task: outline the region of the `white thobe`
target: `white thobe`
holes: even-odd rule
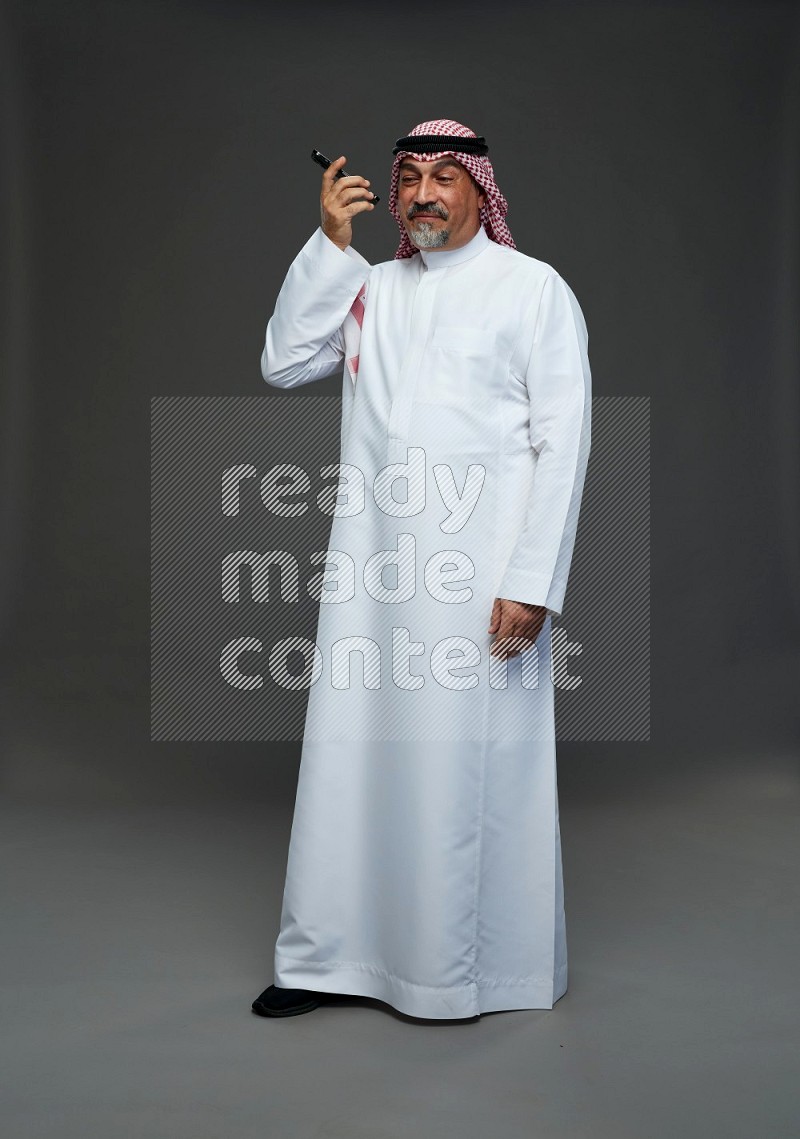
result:
[[[266,382],[290,390],[342,369],[349,308],[366,280],[357,379],[343,373],[341,448],[337,505],[320,580],[316,670],[309,698],[275,962],[276,985],[376,997],[410,1016],[459,1019],[501,1009],[550,1008],[567,989],[567,953],[556,770],[550,620],[562,611],[590,443],[591,385],[585,322],[573,292],[552,266],[491,241],[482,227],[466,245],[371,265],[351,247],[342,252],[318,228],[292,263],[268,325],[261,365]],[[491,657],[488,628],[495,596],[544,606],[550,611],[533,649],[502,663]]]

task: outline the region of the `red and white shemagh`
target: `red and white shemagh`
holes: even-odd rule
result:
[[[395,154],[391,175],[389,208],[396,219],[403,236],[394,259],[407,258],[417,252],[404,227],[397,205],[400,162],[405,155],[417,161],[435,161],[450,155],[468,170],[486,193],[486,201],[480,212],[480,219],[489,238],[499,244],[515,249],[515,244],[505,221],[508,210],[508,203],[496,183],[493,168],[488,156],[475,155],[453,150],[444,150],[433,153],[418,153],[407,149]],[[477,139],[476,133],[457,121],[443,119],[420,123],[414,127],[407,137],[419,135],[441,135]]]
[[[505,221],[508,210],[508,203],[495,181],[493,168],[488,156],[471,154],[460,151],[446,149],[438,152],[416,152],[412,150],[401,150],[395,155],[391,173],[389,208],[398,223],[402,236],[400,244],[395,254],[395,259],[409,258],[418,251],[409,238],[397,207],[400,162],[405,155],[419,161],[435,161],[450,155],[468,170],[485,192],[486,200],[480,211],[480,219],[489,239],[516,250],[515,243]],[[344,321],[343,328],[347,369],[354,386],[358,370],[360,335],[365,311],[366,287],[365,281]],[[453,120],[441,119],[419,123],[404,138],[420,135],[439,135],[470,139],[479,137],[471,129]]]
[[[366,296],[366,281],[360,290],[343,322],[343,331],[345,354],[345,361],[348,373],[354,386],[355,386],[359,363],[359,350],[361,331],[365,309],[364,304]]]

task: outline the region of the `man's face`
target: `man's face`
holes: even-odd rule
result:
[[[404,157],[399,168],[398,193],[398,210],[409,238],[417,248],[426,249],[446,248],[453,249],[463,246],[476,234],[480,226],[480,209],[485,202],[486,194],[477,188],[466,169],[453,158],[448,157],[432,162],[417,162]]]

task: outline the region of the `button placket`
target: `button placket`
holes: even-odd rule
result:
[[[397,392],[391,406],[388,429],[390,451],[395,459],[399,456],[404,458],[418,378],[432,320],[436,290],[446,268],[426,271],[420,277],[412,305],[409,335],[409,349],[401,368]]]

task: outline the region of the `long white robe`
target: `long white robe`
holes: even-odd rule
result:
[[[491,241],[482,227],[462,249],[432,250],[372,266],[351,247],[342,252],[318,228],[292,263],[268,325],[261,365],[267,383],[292,389],[342,369],[347,312],[366,280],[366,298],[356,381],[344,369],[339,498],[321,584],[315,679],[310,691],[275,962],[276,985],[377,997],[410,1016],[457,1019],[499,1009],[550,1008],[567,989],[567,954],[557,787],[550,634],[552,616],[562,611],[590,444],[591,384],[585,322],[573,292],[550,265]],[[505,664],[489,657],[491,607],[495,596],[546,606],[550,613],[533,649]]]

